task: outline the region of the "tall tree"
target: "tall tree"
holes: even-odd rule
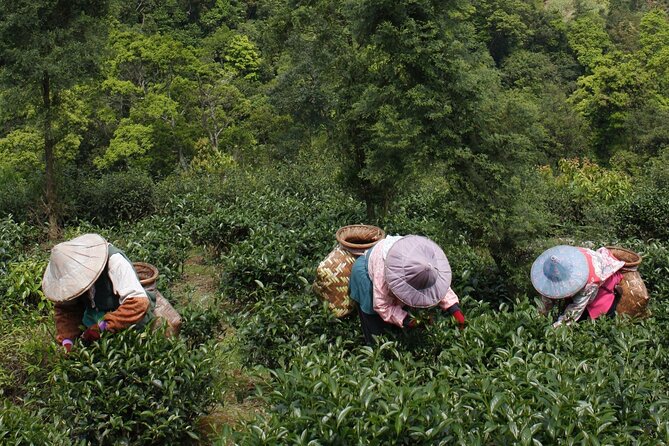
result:
[[[99,55],[103,46],[107,22],[108,1],[66,0],[46,0],[38,2],[26,0],[0,0],[0,85],[11,90],[10,98],[36,110],[35,118],[38,122],[44,143],[45,183],[45,194],[50,236],[55,237],[58,232],[58,199],[56,175],[56,146],[62,136],[53,123],[61,101],[62,92],[91,77],[97,73]]]

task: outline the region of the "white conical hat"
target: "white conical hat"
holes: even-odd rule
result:
[[[43,292],[49,300],[56,302],[63,302],[76,298],[91,286],[98,278],[104,269],[107,261],[108,244],[104,238],[97,234],[86,234],[59,244],[52,249],[50,259],[43,277],[42,286]]]

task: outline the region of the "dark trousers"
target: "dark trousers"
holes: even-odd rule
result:
[[[371,346],[374,345],[374,336],[376,336],[390,332],[390,333],[401,331],[401,329],[392,324],[384,322],[381,317],[376,314],[371,315],[366,313],[361,310],[359,305],[356,305],[361,324],[362,329],[366,344]]]

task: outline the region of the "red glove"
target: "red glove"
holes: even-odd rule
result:
[[[460,310],[456,310],[452,315],[456,320],[459,324],[458,327],[460,330],[464,329],[465,325],[465,319],[464,315]]]
[[[100,321],[99,323],[91,325],[81,336],[82,340],[87,343],[99,340],[101,335],[101,332],[105,330],[107,323],[104,321]]]

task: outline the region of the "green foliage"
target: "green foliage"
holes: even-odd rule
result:
[[[91,175],[83,177],[77,184],[77,190],[69,192],[74,196],[77,217],[89,219],[89,221],[102,226],[109,226],[128,221],[137,221],[154,212],[154,182],[146,173],[138,170],[133,170],[124,172],[115,172],[98,175]]]
[[[262,393],[272,413],[246,426],[234,439],[238,444],[305,444],[325,438],[332,444],[352,444],[364,439],[366,444],[532,444],[535,440],[545,445],[571,438],[573,444],[593,442],[654,444],[659,440],[666,441],[669,433],[665,405],[667,388],[660,371],[668,357],[666,346],[656,344],[663,322],[630,324],[626,321],[606,321],[553,330],[527,301],[517,303],[513,312],[488,313],[488,309],[468,301],[464,310],[472,316],[467,329],[458,333],[449,319],[441,319],[421,334],[427,338],[417,350],[406,350],[404,343],[386,342],[376,348],[356,347],[341,339],[334,342],[326,335],[307,343],[293,345],[295,355],[286,367],[273,371],[273,390]],[[651,344],[656,354],[645,354]]]
[[[33,257],[22,260],[16,260],[10,263],[5,274],[0,279],[0,290],[4,294],[0,308],[0,314],[7,317],[13,314],[18,315],[36,311],[42,314],[53,307],[43,294],[41,289],[42,277],[47,264],[46,259]]]
[[[100,169],[107,169],[117,164],[138,165],[148,169],[148,157],[147,153],[153,148],[152,133],[152,129],[143,124],[133,123],[130,120],[126,119],[121,121],[115,132],[114,137],[110,142],[109,147],[105,152],[103,156],[95,159],[94,162],[95,166]]]
[[[223,56],[224,64],[230,70],[246,79],[253,80],[258,78],[258,72],[261,61],[257,47],[251,42],[247,36],[243,35],[234,35],[230,40],[227,48]]]
[[[18,259],[23,253],[24,246],[28,243],[32,228],[25,223],[19,223],[15,221],[11,215],[0,219],[0,273],[6,274],[10,263]]]
[[[154,215],[133,224],[120,227],[119,232],[122,236],[118,243],[113,238],[109,240],[117,246],[123,249],[131,260],[151,263],[159,269],[162,284],[166,285],[171,281],[180,276],[183,269],[183,264],[187,258],[192,244],[189,236],[178,222],[168,217]]]
[[[0,397],[17,401],[23,398],[26,403],[26,409],[31,409],[38,405],[38,401],[33,400],[32,389],[41,388],[53,360],[55,347],[52,338],[52,327],[44,324],[46,317],[33,314],[16,312],[12,314],[3,313],[0,322]]]
[[[41,174],[36,174],[28,177],[24,176],[10,168],[0,167],[0,214],[5,215],[13,215],[19,220],[24,221],[31,217],[36,205],[40,193],[39,188],[41,180]]]
[[[0,409],[0,440],[3,444],[24,445],[41,445],[66,446],[72,444],[70,440],[65,433],[54,424],[45,410],[32,411],[24,407],[18,406],[7,400],[3,400]]]
[[[200,346],[206,344],[209,340],[217,338],[221,331],[223,319],[223,314],[214,303],[208,308],[203,309],[192,306],[188,306],[181,311],[182,323],[179,334],[185,339],[189,346]]]
[[[299,290],[312,281],[316,264],[326,256],[336,243],[334,235],[339,227],[361,220],[359,205],[333,190],[315,194],[273,190],[266,188],[251,192],[238,202],[243,205],[230,210],[233,217],[229,216],[219,224],[223,224],[221,235],[231,237],[223,240],[224,244],[234,242],[223,257],[223,290],[231,297],[243,300],[253,299],[252,292],[265,287],[277,290]],[[238,235],[241,239],[233,240]]]
[[[568,34],[570,45],[576,54],[579,62],[586,68],[591,71],[597,67],[605,63],[606,57],[613,48],[610,38],[606,32],[604,19],[595,15],[587,15],[577,19],[570,25]]]
[[[273,368],[285,367],[291,362],[297,346],[303,345],[323,335],[326,339],[333,339],[338,336],[362,342],[362,338],[357,313],[343,319],[336,319],[323,303],[311,293],[277,293],[261,289],[258,301],[236,317],[235,324],[244,356],[253,363]]]
[[[161,444],[182,444],[190,438],[197,438],[194,426],[196,419],[210,408],[216,396],[215,375],[210,350],[216,346],[211,344],[190,348],[182,340],[166,338],[161,332],[127,330],[112,336],[103,336],[100,341],[87,348],[77,344],[71,354],[57,362],[49,378],[50,387],[47,408],[61,420],[61,425],[73,442],[83,441],[102,445],[123,443],[136,445]]]
[[[609,231],[607,227],[615,223],[614,207],[625,200],[632,190],[632,181],[624,172],[606,169],[587,159],[563,159],[558,162],[558,167],[555,173],[548,167],[541,168],[542,173],[545,177],[550,208],[556,218],[563,223],[578,225],[588,225],[595,224],[603,226],[600,230]]]
[[[637,194],[631,195],[621,202],[616,211],[616,215],[617,219],[616,223],[618,235],[623,238],[633,238],[665,240],[669,239],[669,191],[666,189],[659,189],[650,188],[643,190]]]

